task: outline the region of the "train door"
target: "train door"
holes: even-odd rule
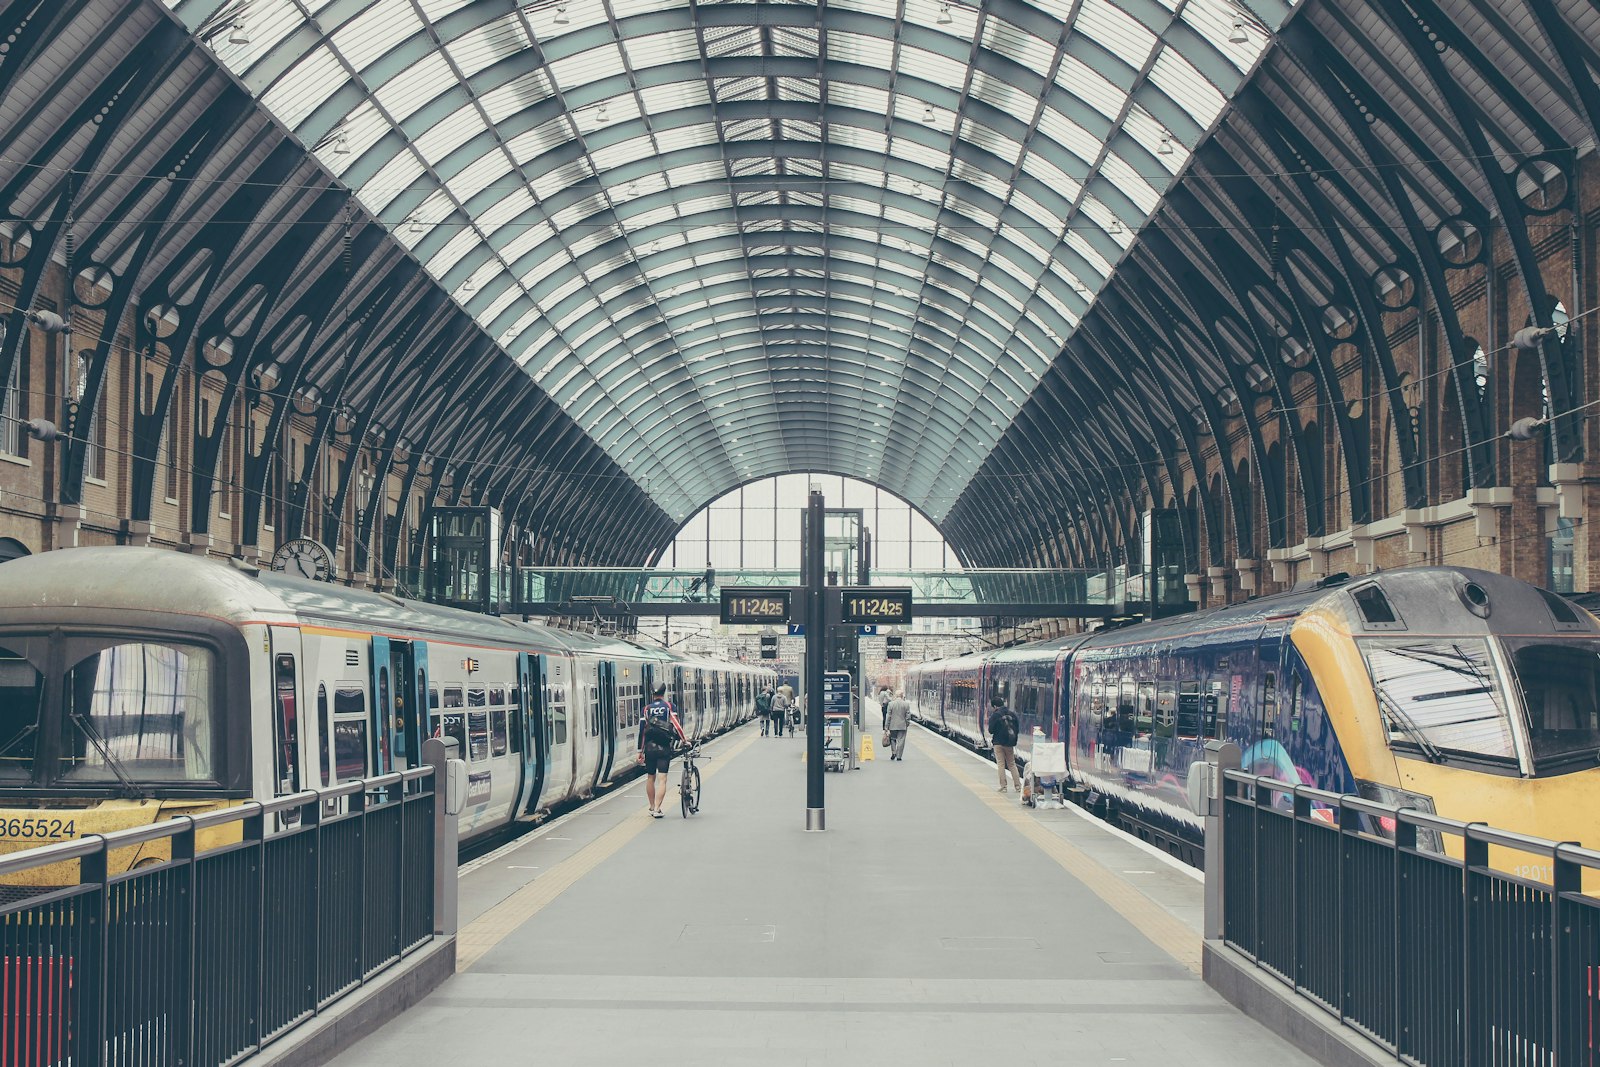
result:
[[[521,747],[524,763],[521,798],[518,809],[527,816],[537,813],[549,758],[544,706],[546,656],[518,652],[518,685],[516,702],[519,720],[517,727],[522,739]]]
[[[315,767],[304,762],[306,753],[319,747],[304,743],[310,731],[303,709],[307,708],[300,691],[301,637],[297,629],[275,627],[271,629],[272,726],[274,761],[273,795],[282,796],[300,792],[303,783],[317,782]],[[300,815],[298,809],[279,815],[280,826],[298,825]]]
[[[618,698],[616,681],[617,673],[614,661],[603,660],[598,663],[597,677],[599,704],[599,748],[593,787],[597,789],[610,782],[616,756],[618,725],[617,717]]]
[[[389,648],[391,702],[389,708],[389,743],[393,764],[400,769],[408,769],[420,765],[422,742],[431,735],[428,705],[429,686],[427,645],[422,642],[390,640]],[[377,650],[375,646],[374,659],[376,663]]]
[[[547,791],[553,799],[565,799],[575,790],[575,764],[573,754],[577,746],[577,724],[582,719],[576,714],[587,697],[580,677],[572,671],[573,661],[560,655],[546,658],[543,691],[544,695],[546,751],[550,754],[545,767]]]
[[[1285,746],[1291,740],[1282,734],[1280,710],[1285,695],[1284,686],[1287,676],[1283,668],[1283,657],[1290,620],[1269,620],[1264,626],[1255,644],[1257,660],[1248,725],[1250,735],[1243,747],[1243,769],[1251,773],[1276,777],[1286,781],[1298,781]]]
[[[370,656],[371,694],[370,717],[372,774],[379,775],[389,773],[393,768],[393,703],[396,691],[392,657],[392,643],[387,637],[373,636],[371,640]]]
[[[689,711],[685,699],[686,688],[685,677],[686,671],[682,666],[672,665],[667,668],[669,672],[668,683],[668,695],[675,709],[686,732],[688,728],[688,719]]]

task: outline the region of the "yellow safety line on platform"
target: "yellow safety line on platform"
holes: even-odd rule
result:
[[[456,969],[458,973],[469,969],[489,951],[605,860],[616,853],[653,821],[643,814],[627,819],[511,895],[460,930],[457,937]],[[752,732],[727,750],[717,752],[715,761],[701,765],[701,780],[708,779],[751,744],[759,734]],[[676,792],[675,783],[669,775],[669,790]]]
[[[985,785],[975,782],[932,744],[927,743],[913,734],[917,749],[969,789],[998,815],[1102,900],[1136,927],[1151,941],[1198,976],[1202,972],[1202,940],[1193,930],[1126,881],[1116,876],[1077,848],[1038,824],[1031,814],[1019,808],[1012,793],[999,794],[992,784]]]

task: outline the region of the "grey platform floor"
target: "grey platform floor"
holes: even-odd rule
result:
[[[804,833],[804,771],[799,740],[761,738],[751,726],[713,745],[701,815],[648,820],[639,784],[559,821],[536,837],[465,868],[462,879],[464,969],[415,1009],[334,1061],[341,1065],[532,1064],[809,1064],[1022,1065],[1311,1063],[1302,1054],[1225,1003],[1197,978],[1199,882],[1126,838],[1068,810],[1032,812],[993,792],[993,768],[937,738],[913,731],[904,762],[868,762],[860,771],[827,774],[827,833]]]

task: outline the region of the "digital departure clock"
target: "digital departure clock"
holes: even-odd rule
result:
[[[771,589],[725,588],[721,590],[721,623],[726,624],[766,624],[785,623],[789,620],[791,607],[791,590],[784,588]]]
[[[840,622],[847,624],[877,625],[886,624],[903,624],[911,621],[913,593],[911,588],[845,587],[841,590],[842,598]]]

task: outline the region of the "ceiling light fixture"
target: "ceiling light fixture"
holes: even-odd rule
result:
[[[232,22],[227,40],[229,44],[246,45],[250,44],[250,39],[243,16]]]
[[[932,106],[925,106],[923,113],[922,120],[926,124],[934,124],[936,121],[936,115]]]
[[[347,132],[341,128],[336,135],[333,146],[333,152],[336,154],[351,154],[351,149],[349,145]]]
[[[553,21],[554,25],[565,25],[569,24],[570,20],[567,13],[567,6],[564,4],[557,4],[555,11]]]
[[[1170,155],[1174,154],[1173,140],[1171,134],[1164,132],[1160,139],[1157,150],[1158,154],[1163,155]]]
[[[413,215],[408,221],[407,232],[413,234],[419,234],[423,232],[423,225],[420,219]]]
[[[1122,223],[1118,219],[1114,219],[1109,229],[1110,234],[1115,235],[1122,235],[1125,231]]]
[[[953,23],[953,18],[950,3],[946,2],[940,4],[939,14],[937,20],[937,24],[942,25],[949,25]]]
[[[1229,42],[1235,44],[1243,44],[1248,42],[1248,36],[1244,19],[1242,15],[1236,15],[1233,21],[1229,37]]]
[[[462,285],[462,292],[467,293],[476,292],[477,286],[474,278],[469,276]]]
[[[603,124],[609,122],[608,109],[608,105],[602,101],[595,109],[595,117],[598,122]]]
[[[628,181],[626,188],[626,195],[630,197],[635,197],[639,195],[639,189],[637,181]]]

